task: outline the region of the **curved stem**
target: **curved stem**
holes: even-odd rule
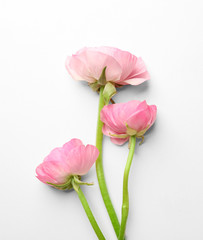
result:
[[[128,186],[128,181],[129,173],[133,157],[135,148],[136,141],[136,137],[135,136],[131,136],[130,139],[130,148],[128,157],[124,172],[123,183],[123,196],[122,211],[121,226],[118,240],[123,240],[124,238],[126,226],[128,216],[129,208],[129,203]]]
[[[98,158],[96,162],[96,169],[98,181],[102,197],[108,213],[114,229],[117,236],[118,238],[120,229],[120,224],[109,195],[107,187],[105,180],[103,167],[102,158],[102,143],[103,137],[102,128],[103,124],[101,120],[100,119],[100,115],[101,109],[104,107],[103,90],[105,88],[101,87],[100,90],[99,104],[98,113],[97,131],[96,138],[96,146],[98,149],[100,153]]]
[[[81,189],[78,184],[77,186],[74,182],[73,187],[77,193],[84,209],[89,220],[99,240],[105,240],[105,238],[100,229],[93,215],[91,210],[85,197]]]

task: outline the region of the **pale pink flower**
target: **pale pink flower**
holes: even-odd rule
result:
[[[53,149],[51,152],[44,160],[36,169],[37,178],[44,183],[59,185],[65,184],[72,179],[71,177],[77,176],[77,178],[81,176],[86,174],[95,162],[98,157],[99,153],[98,149],[95,146],[91,145],[84,146],[81,140],[77,139],[72,139],[61,147]]]
[[[105,73],[107,82],[111,82],[117,85],[137,85],[142,83],[150,78],[149,74],[143,61],[139,56],[139,58],[126,51],[111,47],[99,47],[97,48],[84,48],[79,51],[75,54],[67,58],[66,63],[66,67],[73,79],[78,80],[86,81],[91,84],[97,82],[101,75],[102,71],[106,66],[106,71]]]
[[[157,108],[155,105],[147,105],[146,101],[142,102],[135,100],[125,103],[121,103],[109,105],[104,107],[101,111],[101,120],[104,124],[102,129],[104,134],[111,137],[111,141],[116,144],[121,145],[128,141],[129,137],[134,135],[139,138],[143,138],[144,133],[152,126],[156,118]]]

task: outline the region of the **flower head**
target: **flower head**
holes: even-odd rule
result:
[[[105,69],[105,81],[113,83],[117,85],[136,85],[140,84],[145,81],[151,79],[145,65],[142,59],[137,57],[126,51],[111,47],[98,47],[96,48],[84,48],[80,50],[75,54],[67,58],[66,63],[66,67],[73,79],[86,81],[91,84],[98,82],[104,69]]]
[[[144,133],[152,126],[156,118],[157,109],[155,105],[147,105],[146,101],[142,102],[135,100],[125,103],[121,103],[109,105],[104,107],[101,111],[101,120],[104,124],[102,129],[104,134],[111,137],[111,141],[116,144],[121,145],[128,141],[129,137],[134,135],[137,137],[143,138]]]
[[[79,183],[80,181],[81,175],[85,175],[89,170],[92,166],[98,157],[99,153],[98,149],[95,146],[91,145],[84,146],[81,140],[77,139],[72,139],[61,147],[53,149],[51,152],[44,160],[36,169],[37,178],[44,183],[46,183],[56,187],[60,189],[68,189],[72,188],[72,181],[73,179]]]

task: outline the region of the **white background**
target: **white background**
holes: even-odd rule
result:
[[[0,150],[0,185],[1,189],[0,204],[0,240],[31,240],[96,239],[75,192],[63,192],[55,190],[43,184],[35,178],[35,168],[54,147],[60,146],[74,137],[82,139],[84,143],[94,144],[96,125],[98,97],[86,84],[72,80],[64,67],[66,57],[85,46],[114,46],[130,52],[143,58],[151,75],[151,80],[137,87],[130,86],[121,88],[115,98],[116,103],[134,99],[147,100],[149,104],[156,104],[158,108],[157,122],[145,138],[144,144],[137,146],[130,174],[130,211],[127,228],[127,240],[203,240],[203,149],[202,144],[203,102],[203,36],[202,32],[203,12],[202,0],[142,0],[128,1],[97,0],[56,1],[0,0]],[[104,169],[113,203],[120,219],[122,188],[122,176],[128,152],[127,144],[121,147],[113,145],[107,137],[104,137]],[[116,239],[100,195],[94,166],[84,180],[96,182],[93,187],[82,187],[97,220],[108,240]]]

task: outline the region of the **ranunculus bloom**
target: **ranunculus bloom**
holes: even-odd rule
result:
[[[114,83],[118,85],[136,85],[140,84],[145,81],[151,79],[145,65],[142,59],[137,57],[126,51],[123,51],[119,49],[110,47],[99,47],[97,48],[84,48],[79,51],[71,57],[68,57],[66,61],[66,67],[73,79],[86,81],[89,83],[94,83],[98,80],[101,75],[103,69],[106,67],[106,71],[105,73],[106,77],[106,81]]]
[[[98,149],[95,146],[91,145],[84,146],[81,140],[77,139],[72,139],[61,147],[53,149],[51,152],[44,160],[36,169],[37,178],[41,181],[45,183],[51,183],[55,185],[59,185],[66,184],[69,180],[70,184],[64,187],[66,188],[71,188],[71,177],[77,176],[80,180],[80,176],[86,174],[92,166],[98,157],[99,153]]]
[[[137,137],[143,138],[144,133],[151,127],[154,122],[156,118],[157,109],[155,105],[147,105],[146,101],[142,102],[135,100],[125,103],[121,103],[109,105],[104,107],[101,111],[101,121],[104,123],[103,128],[103,134],[111,137],[111,141],[116,144],[121,145],[128,141],[129,137],[134,135]]]

